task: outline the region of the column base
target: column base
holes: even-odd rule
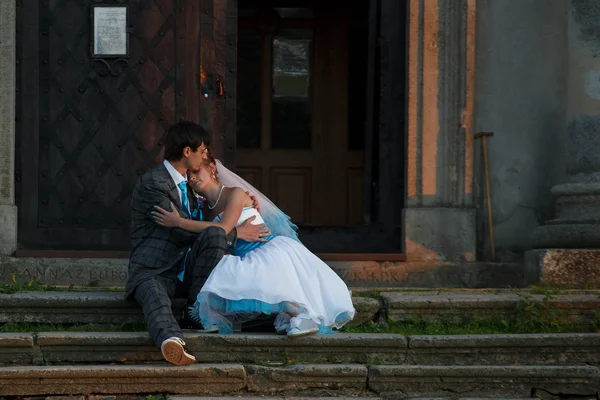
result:
[[[530,285],[540,283],[558,287],[581,288],[587,288],[600,286],[600,250],[588,249],[538,249],[525,252],[524,269],[524,280],[526,285]]]
[[[556,199],[556,218],[535,229],[533,233],[533,248],[561,248],[584,249],[600,249],[600,186],[598,174],[588,174],[577,178],[581,181],[556,185],[551,190]]]
[[[468,208],[405,208],[404,213],[405,237],[405,249],[408,261],[442,261],[465,262],[475,261],[476,255],[476,214],[474,209]]]
[[[5,255],[13,255],[17,248],[17,234],[18,218],[17,207],[12,205],[0,205],[0,256]]]

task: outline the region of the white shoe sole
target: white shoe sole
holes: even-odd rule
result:
[[[161,352],[166,361],[172,364],[179,366],[186,366],[195,363],[196,359],[195,357],[187,353],[181,344],[173,340],[171,340],[164,343],[161,347]]]
[[[306,336],[315,334],[320,330],[317,328],[312,328],[314,329],[300,331],[291,333],[287,333],[287,336],[292,338]]]

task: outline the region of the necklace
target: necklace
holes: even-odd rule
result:
[[[224,189],[224,186],[222,186],[220,190],[219,195],[216,201],[212,207],[211,206],[209,202],[208,207],[211,210],[215,208],[217,205],[221,197],[222,193]]]

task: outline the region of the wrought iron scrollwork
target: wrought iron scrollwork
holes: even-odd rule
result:
[[[94,58],[92,61],[92,65],[96,66],[96,63],[101,63],[96,69],[99,75],[103,77],[110,75],[116,77],[120,75],[123,71],[123,70],[129,66],[129,60],[122,58],[111,60],[110,59]]]

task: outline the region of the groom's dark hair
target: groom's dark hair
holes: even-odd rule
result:
[[[168,131],[165,143],[165,151],[164,156],[167,161],[179,161],[183,156],[183,151],[186,147],[190,147],[195,152],[203,144],[208,148],[210,145],[210,140],[208,132],[201,125],[188,121],[181,121],[171,126]]]

